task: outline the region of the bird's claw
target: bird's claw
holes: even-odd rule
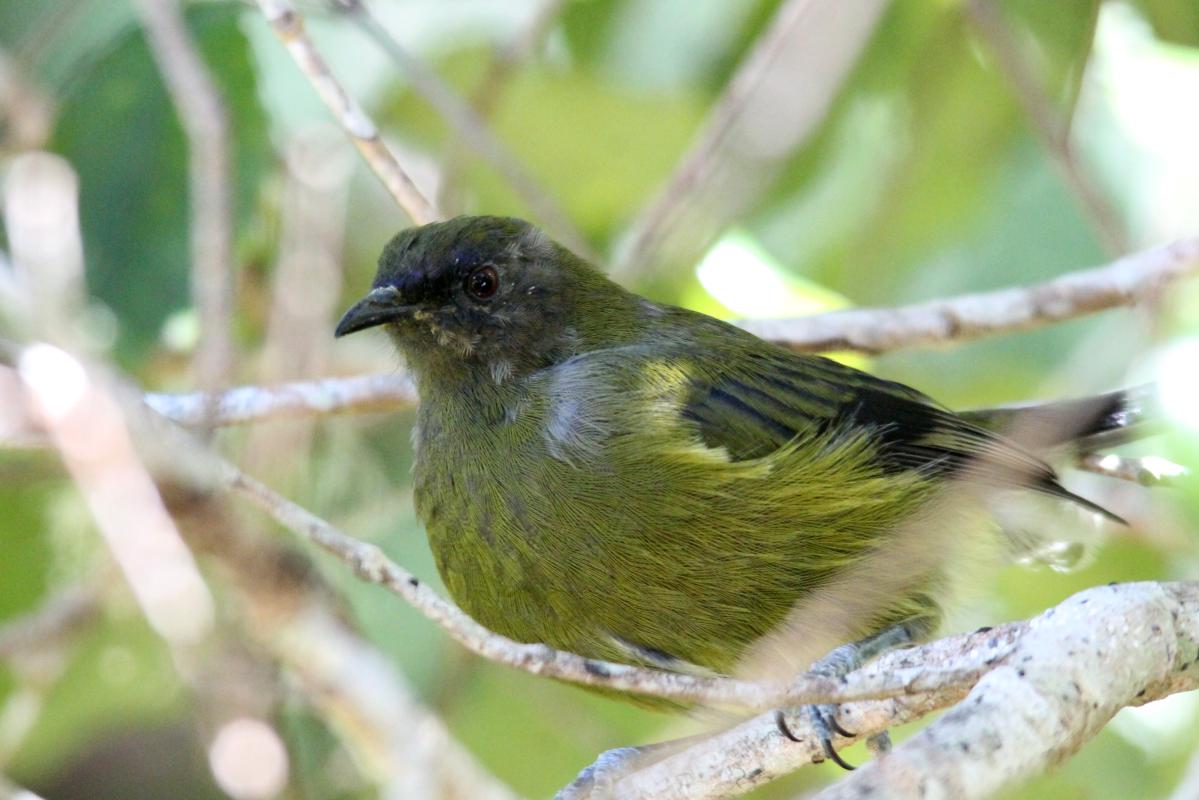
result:
[[[846,730],[836,720],[837,705],[824,704],[826,705],[809,705],[802,707],[802,711],[809,719],[812,730],[821,747],[825,757],[847,771],[852,771],[856,768],[844,760],[835,749],[832,741],[834,732],[842,736],[852,737],[856,735]],[[776,724],[781,734],[793,742],[803,741],[793,733],[787,724],[785,713],[780,709],[776,714]]]

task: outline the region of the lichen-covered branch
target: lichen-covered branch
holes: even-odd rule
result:
[[[289,0],[256,0],[267,21],[338,122],[349,135],[372,170],[412,221],[419,225],[437,220],[441,215],[430,201],[422,194],[383,141],[374,122],[341,85],[306,32],[302,17]]]
[[[874,797],[901,798],[984,798],[1027,779],[1067,757],[1097,733],[1119,709],[1199,687],[1199,582],[1116,584],[1084,591],[1034,619],[956,639],[963,646],[957,653],[940,643],[887,654],[861,671],[951,668],[957,661],[982,658],[988,670],[967,694],[958,683],[930,693],[842,706],[839,721],[863,738],[953,704],[955,708],[889,754],[875,760],[819,795],[822,800]],[[769,713],[715,735],[618,781],[615,795],[625,799],[720,798],[739,795],[822,757],[820,745],[807,730],[798,744],[782,737]]]
[[[823,800],[886,796],[918,798],[951,797],[967,800],[991,797],[1064,760],[1095,735],[1119,710],[1199,687],[1199,582],[1163,584],[1144,583],[1096,588],[1082,593],[1030,622],[1011,653],[999,662],[954,709],[883,758],[872,763],[818,796]]]

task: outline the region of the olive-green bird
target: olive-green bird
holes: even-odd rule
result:
[[[923,509],[950,480],[1027,488],[1107,513],[1065,490],[1043,460],[993,431],[1020,412],[956,414],[915,390],[821,357],[796,354],[717,319],[631,294],[526,222],[510,218],[464,217],[402,231],[384,247],[373,290],[343,316],[336,335],[384,325],[415,378],[421,399],[415,442],[414,498],[442,578],[456,603],[486,627],[522,642],[543,642],[584,656],[671,669],[727,673],[802,600],[866,558]],[[846,630],[846,640],[891,645],[929,634],[937,620],[940,573],[934,567],[910,576],[887,602]],[[1098,436],[1128,424],[1122,395],[1110,395],[1089,406],[1087,421],[1070,435]],[[818,712],[814,718],[830,758],[834,719]],[[877,648],[861,647],[831,669],[844,672]]]

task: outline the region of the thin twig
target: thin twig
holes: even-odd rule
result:
[[[273,620],[270,627],[263,626],[259,633],[268,647],[300,681],[312,703],[351,748],[365,773],[382,789],[382,796],[394,798],[469,798],[473,800],[515,800],[517,796],[477,762],[470,752],[452,737],[439,717],[417,702],[409,685],[388,658],[356,634],[323,603],[307,603],[286,621]]]
[[[417,397],[415,388],[408,376],[392,374],[372,375],[289,383],[273,387],[245,386],[232,389],[217,396],[212,419],[216,425],[239,425],[275,418],[298,418],[354,411],[380,411],[416,405]],[[146,405],[175,422],[190,426],[201,424],[205,419],[205,395],[198,393],[180,394],[152,393],[145,396]]]
[[[1186,469],[1163,458],[1152,456],[1140,458],[1125,457],[1110,453],[1087,453],[1080,458],[1076,465],[1081,470],[1146,486],[1170,486],[1187,473]]]
[[[751,332],[800,352],[847,350],[877,353],[917,346],[942,346],[988,336],[1036,328],[1103,310],[1134,305],[1159,296],[1169,285],[1199,273],[1199,237],[1138,253],[1104,266],[1070,273],[1044,283],[968,295],[895,308],[858,309],[790,319],[739,323]],[[414,386],[405,376],[383,374],[292,383],[274,387],[241,386],[218,396],[212,419],[217,426],[243,424],[276,417],[301,417],[353,411],[376,411],[412,406],[418,401]],[[148,394],[145,401],[160,413],[181,424],[196,425],[202,421],[203,395]]]
[[[200,320],[200,337],[195,356],[197,379],[201,388],[212,392],[228,384],[232,375],[234,352],[232,337],[234,277],[230,141],[229,124],[223,98],[188,31],[177,0],[138,0],[136,4],[149,43],[189,143],[190,204],[192,217],[190,228],[192,260],[191,285]]]
[[[0,148],[13,152],[42,148],[52,132],[54,112],[52,102],[45,92],[37,85],[18,60],[12,57],[7,51],[0,49],[0,119],[4,120],[4,130],[0,132]]]
[[[672,254],[666,261],[691,261],[737,212],[771,184],[777,162],[788,155],[816,130],[886,7],[888,0],[868,0],[849,4],[823,0],[789,0],[779,7],[770,25],[747,54],[709,114],[704,128],[651,204],[636,220],[628,237],[629,242],[612,274],[621,279],[630,279],[663,260],[657,257],[666,240],[679,241],[685,253]],[[719,207],[703,209],[705,200]],[[703,218],[687,222],[685,214]]]
[[[1014,94],[1038,139],[1052,157],[1052,162],[1077,199],[1081,207],[1110,254],[1115,255],[1126,253],[1130,250],[1126,229],[1112,205],[1098,189],[1079,161],[1070,136],[1070,115],[1059,112],[1040,81],[1033,75],[1027,62],[1020,54],[1018,45],[999,5],[991,0],[971,0],[967,5],[968,15],[1011,85]]]
[[[410,686],[391,660],[353,630],[353,626],[338,610],[334,592],[305,553],[283,538],[260,531],[250,518],[236,511],[228,494],[212,492],[207,484],[164,480],[179,527],[189,544],[211,564],[220,564],[228,605],[245,634],[257,645],[254,652],[273,656],[299,684],[305,698],[346,745],[363,776],[379,787],[380,798],[488,798],[492,800],[513,800],[513,795],[475,761],[466,749],[451,736],[439,718],[417,700]],[[270,686],[255,690],[270,692]]]
[[[484,71],[482,80],[471,95],[471,105],[478,116],[484,120],[489,117],[504,89],[515,73],[540,47],[566,4],[566,0],[544,0],[534,12],[530,21],[512,41],[494,48],[488,65]]]
[[[29,614],[5,621],[0,627],[0,661],[44,647],[48,643],[57,641],[89,624],[99,616],[99,602],[94,591],[76,588],[54,595],[41,606]]]
[[[357,26],[380,47],[411,82],[414,89],[433,106],[450,127],[454,134],[486,161],[513,189],[551,233],[569,247],[590,260],[596,260],[597,256],[584,236],[558,202],[537,181],[511,151],[493,132],[485,121],[449,86],[437,74],[418,59],[412,56],[378,20],[362,0],[337,0],[335,7],[344,11]]]
[[[256,0],[267,21],[338,122],[349,135],[370,167],[399,205],[415,224],[425,224],[441,218],[439,212],[419,190],[383,141],[375,124],[338,81],[306,32],[302,18],[289,0]]]
[[[488,63],[477,86],[471,93],[469,103],[476,116],[483,121],[490,120],[503,94],[518,71],[539,49],[565,4],[565,0],[544,0],[534,12],[530,21],[511,42],[494,46]],[[465,153],[459,142],[450,142],[442,159],[442,192],[443,204],[453,204],[460,193]]]
[[[952,344],[996,334],[1027,330],[1107,309],[1131,306],[1159,297],[1169,284],[1199,272],[1199,238],[1191,238],[1130,255],[1102,267],[1070,273],[1043,283],[955,297],[898,308],[848,310],[804,318],[775,321],[756,321],[743,326],[757,335],[802,351],[851,350],[875,354],[906,347]]]

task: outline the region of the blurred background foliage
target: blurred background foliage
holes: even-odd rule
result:
[[[891,304],[1044,279],[1199,230],[1199,4],[1194,0],[999,0],[987,5],[949,0],[893,0],[814,135],[771,161],[747,203],[656,253],[628,282],[653,296],[726,317],[788,315],[850,305]],[[523,62],[495,82],[496,52],[521,39],[546,4],[530,0],[378,0],[371,8],[406,51],[486,112],[494,132],[606,263],[618,263],[627,251],[629,232],[699,132],[726,84],[780,6],[779,0],[569,0],[547,21]],[[188,147],[133,9],[123,0],[0,0],[0,74],[3,91],[0,167],[23,149],[42,146],[67,158],[79,175],[92,339],[148,389],[192,389],[188,360],[198,328],[189,296]],[[0,451],[0,626],[72,584],[103,585],[103,614],[50,659],[0,665],[0,771],[48,797],[222,797],[205,766],[205,704],[232,685],[199,692],[128,600],[80,500],[50,451]],[[396,369],[382,337],[330,338],[334,314],[369,285],[379,247],[406,221],[349,147],[254,7],[232,1],[188,4],[187,22],[224,97],[232,130],[236,219],[238,382],[268,381]],[[524,796],[546,797],[603,749],[690,733],[698,725],[629,707],[471,658],[407,606],[314,553],[312,561],[344,614],[411,681],[417,694],[486,767]],[[1183,393],[1178,428],[1142,450],[1199,466],[1198,389],[1185,377],[1199,366],[1199,285],[1163,297],[1157,314],[1118,312],[948,349],[905,352],[860,362],[959,407],[1076,394],[1163,376]],[[437,575],[408,495],[410,411],[308,422],[280,421],[217,433],[217,446],[273,485],[434,583]],[[418,181],[450,213],[538,214],[512,185],[462,141],[401,70],[336,8],[308,1],[309,28],[336,72],[376,119]],[[1074,574],[1014,568],[997,571],[951,621],[955,629],[1032,615],[1082,588],[1110,581],[1195,577],[1199,489],[1159,492],[1074,476],[1076,483],[1137,522]],[[1062,769],[1012,794],[1015,798],[1166,798],[1199,744],[1199,702],[1183,694],[1121,716]],[[265,712],[286,743],[291,767],[286,798],[370,798],[379,794],[284,669],[272,677]],[[758,792],[755,797],[789,797],[840,775],[821,765]],[[273,316],[290,304],[311,312],[272,334]],[[334,269],[302,264],[305,247],[328,248]],[[215,593],[224,598],[224,571],[205,562]],[[236,605],[223,598],[222,617],[237,638]],[[265,526],[251,515],[236,515],[245,528]],[[805,75],[785,77],[801,92]]]

